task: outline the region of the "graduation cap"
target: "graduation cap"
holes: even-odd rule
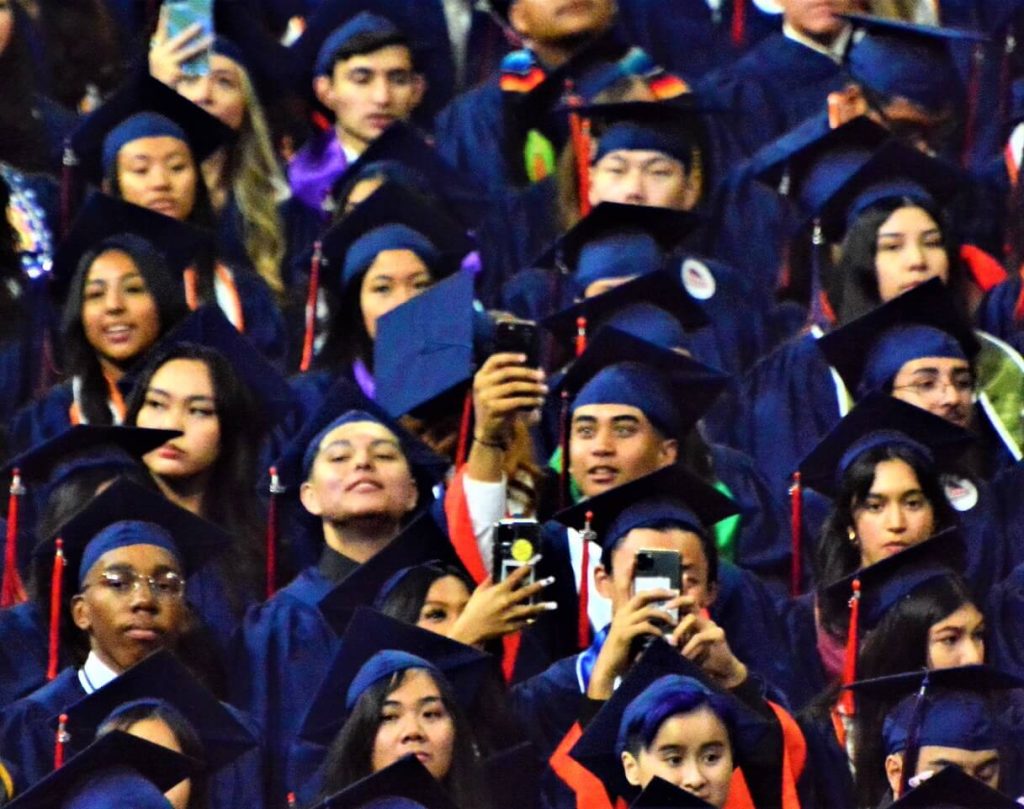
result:
[[[484,675],[492,661],[489,655],[433,632],[393,619],[366,607],[360,607],[354,613],[319,689],[310,703],[299,733],[303,740],[327,746],[342,727],[361,688],[368,687],[386,669],[396,670],[395,665],[409,667],[396,658],[373,661],[379,654],[389,652],[421,658],[440,671],[450,683],[460,703],[465,707],[472,703]],[[371,662],[370,670],[362,671]]]
[[[727,721],[736,765],[741,767],[745,758],[755,754],[771,725],[724,690],[713,685],[699,667],[685,658],[661,639],[654,639],[630,669],[614,693],[587,726],[582,735],[570,752],[570,756],[599,778],[613,798],[634,796],[638,790],[629,784],[624,775],[619,742],[622,732],[624,718],[638,699],[642,699],[652,686],[659,688],[663,685],[660,681],[667,676],[673,678],[671,684],[679,683],[712,696],[712,700],[731,714]]]
[[[589,528],[597,535],[599,543],[608,551],[624,536],[634,528],[669,519],[677,521],[694,532],[705,533],[712,525],[737,513],[738,509],[732,500],[679,464],[674,464],[594,496],[556,514],[551,518],[569,527],[580,528],[589,523]]]
[[[83,256],[104,241],[125,234],[145,240],[149,250],[157,252],[173,274],[179,274],[192,265],[197,255],[210,245],[210,234],[178,220],[99,192],[93,192],[80,209],[67,235],[61,242],[54,257],[53,278],[59,295],[63,295],[75,273]]]
[[[320,4],[314,13],[307,21],[305,30],[293,47],[303,60],[312,66],[312,76],[326,76],[331,74],[338,53],[347,47],[357,38],[373,37],[382,41],[394,38],[405,38],[405,33],[389,19],[381,14],[365,11],[352,15],[348,7],[352,4],[341,0],[327,0]]]
[[[947,357],[955,356],[970,360],[980,351],[980,345],[970,325],[960,314],[949,291],[940,279],[935,278],[900,295],[845,325],[822,336],[816,343],[830,364],[839,374],[849,390],[860,396],[887,387],[905,363],[915,359],[934,356]]]
[[[1020,803],[977,779],[968,775],[957,766],[947,766],[915,788],[912,789],[890,805],[891,809],[1020,809]]]
[[[229,362],[241,381],[258,401],[261,410],[272,424],[281,421],[295,405],[294,394],[287,382],[275,368],[227,318],[217,304],[211,303],[197,308],[165,335],[151,353],[150,367],[161,362],[161,358],[183,343],[195,343],[218,351]]]
[[[630,809],[712,809],[712,805],[693,794],[674,785],[656,775],[648,784],[640,794],[630,805]]]
[[[410,249],[428,266],[435,281],[457,271],[462,259],[476,247],[462,226],[437,209],[436,205],[419,193],[395,183],[385,183],[328,230],[321,240],[320,283],[340,295],[350,283],[367,269],[379,252],[389,249]]]
[[[258,740],[233,712],[225,707],[169,650],[158,650],[130,668],[107,684],[66,708],[66,729],[73,739],[76,735],[91,738],[112,713],[131,703],[166,703],[179,712],[193,727],[203,744],[206,768],[210,772],[218,770],[257,745]]]
[[[462,564],[449,538],[439,527],[435,518],[428,511],[419,515],[384,548],[357,568],[321,598],[317,606],[329,625],[340,635],[358,608],[373,605],[385,584],[389,584],[399,571],[432,561],[463,568]]]
[[[941,468],[958,458],[975,440],[969,431],[927,411],[883,393],[873,393],[857,404],[818,444],[799,464],[802,484],[830,497],[834,497],[848,468],[866,451],[886,444],[901,444],[909,447],[922,457]]]
[[[164,135],[182,138],[187,142],[197,165],[232,137],[231,130],[217,119],[147,73],[137,73],[126,82],[97,109],[83,120],[70,136],[70,146],[77,160],[81,175],[97,185],[104,178],[120,147],[137,138]]]
[[[361,779],[350,786],[319,803],[314,809],[364,809],[371,806],[378,809],[455,809],[455,805],[439,783],[413,755],[409,755],[369,776]]]
[[[570,346],[583,328],[584,333],[596,334],[604,323],[668,349],[680,348],[685,342],[684,331],[695,330],[709,324],[707,316],[685,289],[676,274],[663,271],[649,272],[599,295],[586,298],[544,319],[540,324],[554,335],[561,345]]]
[[[167,748],[121,731],[114,731],[102,737],[16,797],[8,806],[17,809],[56,809],[61,806],[83,809],[129,804],[140,809],[170,807],[163,794],[182,781],[196,774],[201,768],[200,763]]]
[[[980,43],[988,40],[983,34],[967,30],[920,25],[882,17],[859,14],[846,14],[841,16],[852,24],[854,31],[845,58],[846,69],[856,82],[887,97],[904,97],[931,110],[943,109],[952,97],[951,89],[959,86],[959,80],[948,46],[956,42]]]
[[[489,756],[483,763],[485,779],[492,797],[492,805],[498,809],[532,809],[537,803],[539,784],[545,768],[545,763],[540,759],[536,747],[530,742],[524,742]]]
[[[556,394],[564,392],[572,402],[572,411],[583,405],[610,403],[637,407],[667,437],[681,438],[713,404],[728,382],[728,376],[679,353],[653,344],[611,327],[607,327],[598,334],[570,367],[556,389]]]

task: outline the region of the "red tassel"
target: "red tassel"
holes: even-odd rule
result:
[[[312,361],[315,344],[316,323],[320,276],[320,267],[322,259],[322,242],[318,239],[314,244],[313,254],[311,261],[308,294],[305,310],[305,327],[303,349],[299,371],[304,372],[308,371]]]
[[[585,351],[587,344],[587,317],[579,316],[576,321],[577,331],[575,346],[575,354],[578,359]]]
[[[585,523],[582,535],[582,549],[581,572],[579,595],[578,642],[580,650],[588,649],[591,642],[591,630],[589,618],[589,583],[590,543],[594,539],[595,535],[591,527],[593,512],[587,511],[585,517]]]
[[[856,680],[856,667],[858,648],[859,615],[861,583],[859,579],[854,579],[852,586],[852,592],[849,604],[850,611],[848,632],[842,677],[842,686],[848,686]],[[839,709],[841,714],[846,717],[851,717],[855,715],[855,699],[853,691],[848,688],[844,688],[839,699]]]
[[[468,456],[468,449],[470,425],[472,417],[473,406],[472,387],[466,393],[464,401],[463,410],[460,423],[456,452],[455,463],[456,469],[460,469],[465,463]]]
[[[731,30],[731,37],[734,47],[740,48],[744,45],[745,33],[746,0],[734,0],[733,5],[733,12]]]
[[[795,471],[792,478],[793,482],[789,490],[791,513],[791,595],[795,597],[801,594],[802,576],[802,556],[801,552],[802,528],[802,497],[801,472]]]
[[[277,571],[277,553],[279,526],[277,497],[285,491],[280,482],[277,467],[272,465],[269,470],[270,479],[266,539],[266,595],[268,599],[276,593]]]
[[[569,117],[571,140],[575,156],[580,216],[584,217],[588,215],[591,209],[589,198],[589,179],[591,146],[590,137],[590,119],[585,119],[577,113],[571,112]],[[567,102],[568,106],[575,108],[582,106],[582,99],[573,92],[573,86],[571,81],[566,81]]]
[[[4,568],[2,582],[0,586],[0,609],[23,603],[28,599],[18,570],[17,543],[19,516],[19,501],[25,491],[21,483],[20,468],[15,468],[12,473],[12,479],[9,492],[9,499]]]
[[[559,496],[560,508],[565,509],[568,505],[569,499],[569,426],[568,422],[569,410],[569,394],[564,389],[561,394],[560,433],[561,464],[559,472]]]
[[[56,548],[51,583],[50,617],[47,680],[53,680],[57,674],[59,651],[59,635],[63,582],[63,577],[65,562],[63,548],[63,540],[59,538],[56,541]]]
[[[59,715],[59,721],[55,739],[54,758],[54,770],[58,769],[63,766],[64,760],[65,747],[71,736],[66,732],[66,726],[68,719],[67,713]]]

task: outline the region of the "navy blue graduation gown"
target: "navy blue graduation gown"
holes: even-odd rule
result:
[[[814,801],[812,805],[834,809],[856,809],[854,785],[846,753],[840,746],[831,722],[816,718],[797,718],[807,746],[807,760],[802,781],[806,781]]]
[[[512,687],[510,694],[512,707],[542,759],[548,759],[577,718],[584,690],[578,673],[579,655],[573,655],[556,661],[543,672]]]
[[[33,692],[46,683],[48,622],[36,602],[30,601],[0,611],[0,710]]]
[[[63,432],[71,426],[69,410],[73,402],[71,383],[63,383],[51,389],[40,399],[27,405],[17,412],[10,422],[9,433],[9,450],[11,455],[20,453]]]
[[[57,717],[68,707],[87,695],[80,683],[77,668],[67,667],[56,678],[24,698],[8,706],[0,715],[0,744],[6,757],[18,768],[23,784],[34,784],[53,770],[54,746]],[[264,804],[262,768],[262,750],[257,747],[243,755],[210,777],[210,809],[260,809]],[[65,748],[65,760],[85,748],[93,739],[71,738]],[[228,707],[245,725],[252,726],[246,716]]]
[[[480,85],[454,98],[450,104],[438,114],[435,123],[435,136],[438,153],[449,163],[474,178],[492,195],[500,196],[514,185],[508,172],[505,159],[504,100],[497,75],[493,75]]]
[[[252,270],[233,266],[231,270],[236,288],[242,305],[244,321],[244,334],[264,356],[279,368],[283,368],[284,361],[288,354],[287,336],[284,319],[272,292],[264,280]]]
[[[1022,280],[1018,274],[1012,274],[1004,281],[991,289],[984,297],[975,314],[975,321],[978,328],[1009,343],[1019,350],[1024,346],[1024,337],[1022,337],[1022,325],[1024,317],[1017,317],[1017,305],[1022,293]]]

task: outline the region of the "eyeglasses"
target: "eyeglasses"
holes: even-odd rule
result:
[[[185,586],[185,580],[181,575],[173,571],[165,571],[154,576],[143,575],[132,569],[116,570],[103,571],[98,581],[84,586],[83,591],[93,586],[101,587],[117,596],[124,597],[137,592],[144,582],[148,585],[151,596],[160,600],[174,600],[183,597]]]
[[[975,386],[975,378],[969,374],[946,379],[937,376],[919,380],[903,385],[893,387],[892,391],[909,390],[921,397],[930,397],[944,392],[947,387],[952,387],[956,393],[961,394],[973,393]]]

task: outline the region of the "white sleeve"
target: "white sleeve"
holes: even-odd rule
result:
[[[485,567],[490,568],[493,545],[494,524],[506,516],[507,482],[504,474],[500,482],[485,482],[472,479],[467,475],[462,476],[464,493],[478,548]]]

